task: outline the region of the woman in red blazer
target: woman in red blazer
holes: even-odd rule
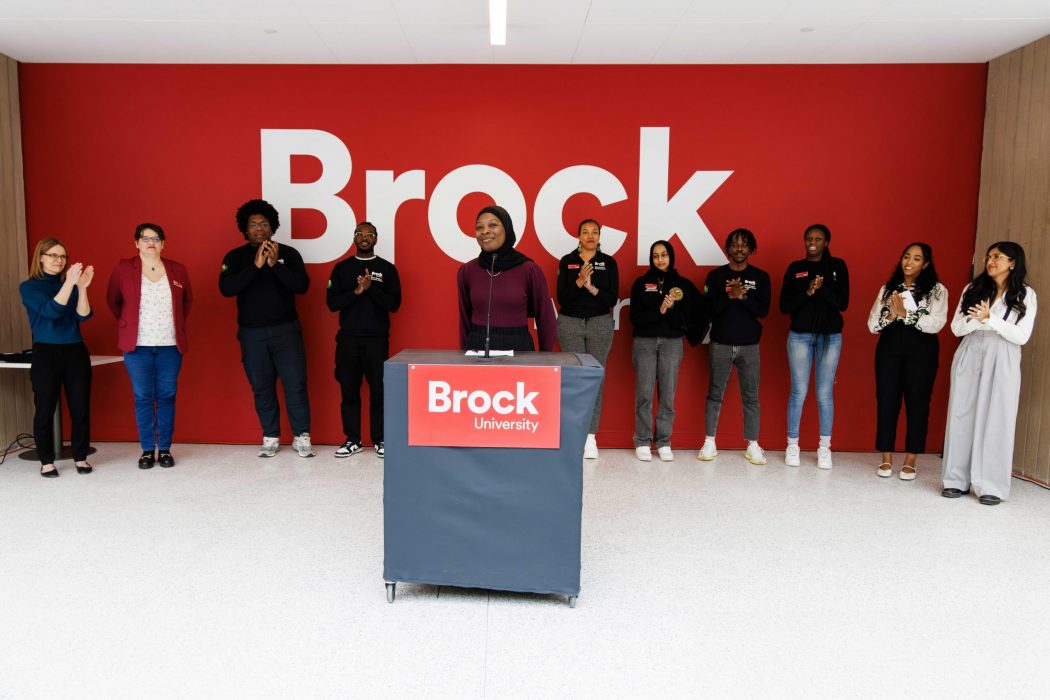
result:
[[[118,341],[133,388],[137,423],[142,452],[138,465],[140,469],[150,469],[158,460],[161,467],[173,467],[175,463],[170,450],[174,423],[177,380],[187,345],[185,322],[193,299],[186,267],[176,261],[161,259],[166,235],[157,224],[144,223],[136,227],[134,239],[139,255],[119,261],[110,278],[106,300],[118,323]]]

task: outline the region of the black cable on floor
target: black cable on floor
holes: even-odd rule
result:
[[[0,456],[0,465],[4,462],[9,453],[13,451],[19,451],[23,449],[31,449],[35,448],[35,442],[33,436],[27,433],[19,433],[16,437],[4,450]]]

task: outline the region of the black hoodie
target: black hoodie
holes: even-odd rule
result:
[[[677,338],[687,334],[691,343],[699,342],[702,336],[694,342],[694,338],[698,330],[697,314],[700,309],[701,295],[692,282],[679,274],[675,268],[675,256],[673,247],[666,241],[655,241],[650,248],[650,269],[634,281],[631,290],[630,317],[633,327],[633,337],[656,337]],[[660,271],[652,265],[652,251],[657,244],[665,245],[670,261],[668,270]],[[662,315],[659,310],[665,296],[677,288],[682,291],[682,299],[677,301]]]

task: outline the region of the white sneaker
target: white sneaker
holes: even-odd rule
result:
[[[335,457],[340,458],[345,458],[362,451],[364,447],[359,443],[348,438],[335,452]]]
[[[757,442],[749,444],[744,456],[745,460],[754,465],[760,466],[768,464],[764,452]]]
[[[790,467],[800,467],[800,448],[798,444],[788,444],[785,453],[785,464]]]
[[[831,448],[819,447],[817,453],[817,467],[821,469],[829,470],[833,468]]]
[[[712,461],[716,457],[718,453],[715,440],[710,438],[707,438],[697,455],[697,459],[704,461]]]
[[[384,442],[379,442],[374,444],[374,448],[376,453],[379,458],[385,458],[385,449]]]
[[[598,448],[596,442],[596,438],[595,434],[588,434],[584,448],[583,455],[584,459],[596,459],[599,457]]]
[[[299,456],[305,458],[314,456],[309,432],[306,432],[294,437],[292,443],[292,448],[296,450]]]
[[[263,440],[262,445],[258,454],[259,457],[267,458],[275,456],[279,448],[279,437],[264,437]]]
[[[644,445],[642,446],[638,446],[635,451],[637,459],[645,462],[649,462],[652,458],[650,446]]]
[[[666,446],[658,447],[658,453],[661,460],[666,462],[673,461],[674,457],[670,446]]]

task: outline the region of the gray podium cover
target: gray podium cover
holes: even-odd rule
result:
[[[582,455],[591,413],[604,370],[592,356],[569,353],[518,353],[515,357],[473,358],[456,351],[406,350],[385,362],[384,579],[389,582],[409,582],[577,596],[580,586],[582,487]],[[561,370],[560,448],[550,449],[408,446],[408,365],[454,365],[559,366]]]

